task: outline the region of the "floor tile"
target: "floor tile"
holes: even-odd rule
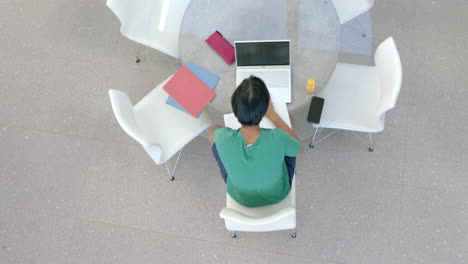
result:
[[[415,17],[417,30],[432,30],[436,34],[446,31],[456,32],[462,34],[465,30],[464,25],[466,25],[468,21],[464,14],[468,11],[468,2],[461,0],[448,1],[436,0],[429,2],[422,0],[414,0],[416,12]]]
[[[2,131],[0,137],[0,144],[3,151],[0,155],[1,159],[0,180],[0,206],[6,206],[18,208],[28,208],[63,216],[74,217],[77,212],[80,196],[88,166],[89,157],[91,150],[92,142],[60,135],[55,135],[39,132],[31,132],[11,127]]]
[[[74,220],[67,218],[52,216],[32,210],[14,209],[2,206],[0,209],[0,261],[5,264],[30,263],[53,263],[60,264],[67,263],[67,257],[68,247],[72,233]]]
[[[411,109],[408,131],[407,161],[406,164],[406,183],[414,186],[438,188],[466,188],[468,185],[465,175],[467,174],[462,169],[462,164],[466,162],[462,160],[463,146],[467,141],[465,136],[468,128],[456,119],[446,118],[436,109],[431,106],[422,106]],[[454,109],[452,113],[458,113]]]
[[[70,263],[84,263],[88,264],[97,263],[152,263],[156,260],[161,263],[283,263],[300,263],[327,264],[327,262],[291,256],[265,251],[254,250],[241,247],[232,247],[206,241],[167,235],[150,231],[92,222],[80,221],[75,230],[70,253]]]
[[[69,58],[80,58],[90,60],[104,58],[111,58],[116,56],[115,52],[120,34],[119,30],[120,26],[117,19],[105,4],[105,2],[87,1],[74,2],[72,1],[54,1],[53,4],[46,5],[49,12],[53,15],[46,18],[48,27],[44,28],[44,36],[49,39],[58,39],[59,43],[58,47],[67,47],[58,51],[67,51]],[[61,34],[62,38],[56,38],[57,34]]]
[[[339,171],[324,173],[320,170],[314,170],[310,168],[311,173],[317,171],[311,179],[307,179],[297,191],[303,195],[298,197],[298,204],[303,212],[302,221],[298,220],[298,235],[307,235],[308,242],[306,246],[297,250],[295,254],[300,255],[305,254],[340,263],[394,263],[397,251],[397,231],[400,212],[401,186],[385,182],[358,182],[352,179],[348,179]]]
[[[370,11],[372,24],[372,29],[374,36],[379,35],[393,36],[396,39],[402,39],[402,37],[407,37],[407,32],[412,32],[415,28],[415,16],[417,12],[415,1],[397,0],[383,0],[379,1],[375,1],[373,6]]]
[[[8,90],[7,97],[7,116],[6,120],[8,124],[26,128],[64,134],[88,137],[92,135],[90,128],[96,127],[96,115],[97,107],[94,96],[87,91],[88,87],[93,87],[89,82],[85,85],[74,82],[77,66],[60,60],[44,61],[33,59],[26,61],[17,58],[10,62],[5,85]],[[87,80],[97,77],[92,73],[82,77]],[[103,86],[102,82],[96,82],[94,86]]]
[[[101,142],[96,143],[96,148],[91,158],[90,171],[79,215],[83,219],[136,227],[149,228],[156,231],[210,240],[223,239],[227,235],[223,223],[218,215],[225,202],[225,186],[219,176],[219,171],[212,156],[208,141],[203,138],[198,138],[183,150],[175,175],[176,181],[170,182],[165,167],[154,164],[150,158],[141,147]],[[171,169],[174,164],[174,159],[169,162]],[[128,154],[134,158],[128,160]]]
[[[465,163],[462,159],[463,146],[467,141],[465,136],[468,128],[468,115],[463,108],[464,103],[468,97],[468,91],[462,84],[468,79],[456,68],[448,68],[450,63],[444,59],[444,54],[436,52],[431,55],[423,50],[416,53],[423,55],[418,57],[419,63],[424,69],[415,69],[416,78],[414,82],[414,92],[413,103],[409,110],[407,158],[407,170],[406,183],[415,186],[441,188],[459,188],[468,186],[461,165]],[[438,86],[433,84],[443,79],[446,85]],[[453,57],[452,59],[459,60]]]
[[[468,99],[468,90],[464,84],[468,79],[464,73],[463,68],[466,64],[465,58],[468,53],[464,56],[455,52],[449,51],[431,51],[420,49],[415,46],[415,58],[413,62],[412,73],[413,75],[409,78],[414,78],[413,85],[413,105],[420,106],[431,106],[441,114],[445,114],[444,110],[448,107],[457,110],[462,110],[464,100]],[[465,114],[462,112],[452,112],[452,114]]]
[[[401,220],[398,263],[467,263],[468,249],[466,246],[468,242],[468,224],[466,214],[468,207],[466,192],[453,191],[447,192],[442,192],[411,187],[406,187],[404,191],[403,200],[403,206]]]

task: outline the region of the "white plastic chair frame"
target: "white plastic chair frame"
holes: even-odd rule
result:
[[[375,60],[376,66],[369,66],[338,63],[333,74],[326,86],[319,91],[317,96],[325,98],[325,103],[320,124],[312,124],[316,128],[309,146],[312,148],[318,143],[332,135],[338,130],[350,130],[359,140],[367,145],[370,152],[374,151],[374,143],[372,139],[371,133],[379,132],[384,129],[385,117],[385,113],[395,106],[401,86],[402,80],[402,69],[400,57],[393,38],[389,37],[380,44],[377,49],[375,55]],[[337,129],[316,141],[320,135],[319,128],[334,128]],[[368,143],[354,131],[368,132],[369,142]],[[354,96],[352,87],[359,87],[355,91],[360,94]],[[354,111],[354,116],[350,116],[349,113]],[[371,105],[367,109],[365,105]],[[348,116],[342,114],[348,112]],[[330,105],[327,105],[327,100]],[[364,116],[357,116],[360,114]]]

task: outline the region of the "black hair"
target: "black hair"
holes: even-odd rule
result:
[[[252,75],[248,78],[243,80],[234,92],[231,98],[231,104],[234,114],[243,126],[251,126],[258,125],[267,111],[269,106],[270,94],[264,82],[259,78]]]

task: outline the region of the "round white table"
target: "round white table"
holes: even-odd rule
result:
[[[192,62],[222,77],[215,90],[216,96],[210,103],[206,110],[212,115],[217,123],[223,124],[223,115],[232,112],[230,98],[236,87],[236,69],[235,62],[229,66],[205,41],[213,32],[218,31],[233,45],[234,41],[247,40],[291,40],[292,102],[287,106],[295,121],[297,129],[309,128],[305,118],[312,95],[306,92],[306,80],[312,78],[316,80],[316,91],[325,85],[334,70],[340,52],[369,55],[371,39],[370,20],[368,14],[358,18],[354,24],[349,22],[341,26],[335,9],[331,0],[238,0],[234,1],[224,0],[191,0],[183,19],[180,31],[180,58],[182,64]],[[311,136],[310,131],[302,129],[298,134],[301,139]],[[352,45],[342,45],[348,42]]]

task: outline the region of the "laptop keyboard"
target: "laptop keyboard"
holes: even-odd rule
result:
[[[263,80],[268,88],[288,88],[290,83],[289,78],[290,78],[289,71],[285,70],[267,70],[263,71],[255,70],[249,70],[248,72],[246,71],[239,71],[237,72],[238,76],[237,77],[240,81],[253,75]]]

